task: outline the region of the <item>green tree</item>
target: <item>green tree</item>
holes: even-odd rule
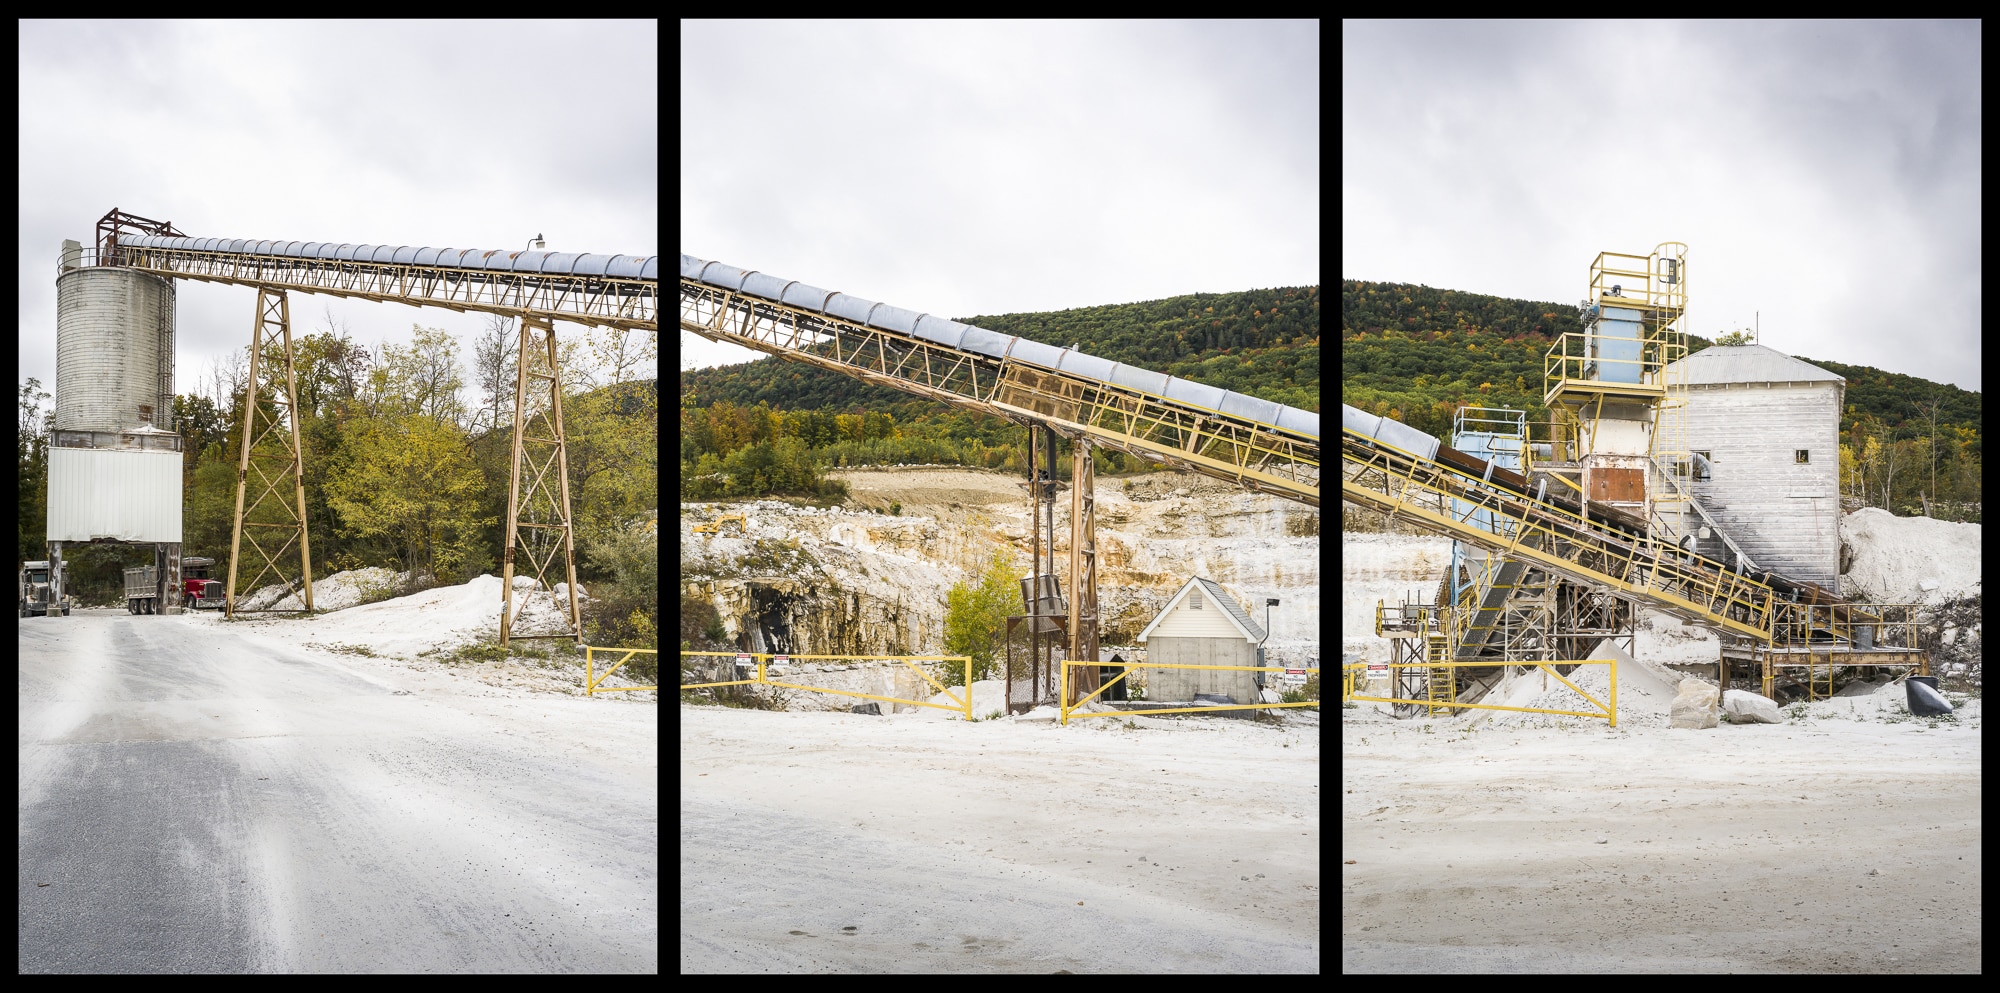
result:
[[[435,576],[454,571],[480,547],[481,531],[495,520],[477,515],[483,479],[458,432],[451,425],[431,418],[409,415],[361,420],[348,426],[345,447],[348,460],[327,478],[328,499],[346,531],[363,538],[385,538],[393,541],[404,567],[417,575]]]
[[[996,669],[1004,644],[1006,618],[1013,612],[1020,596],[1019,583],[1022,573],[1011,564],[1005,554],[996,552],[977,585],[964,581],[955,584],[947,594],[947,611],[945,619],[945,646],[947,654],[971,656],[974,680],[991,678]],[[964,679],[963,669],[952,672],[948,666],[945,678],[946,685],[959,685]]]
[[[31,377],[20,388],[18,394],[17,457],[18,554],[21,560],[41,560],[46,553],[46,512],[48,441],[45,415],[42,404],[50,398],[37,379]]]
[[[1747,330],[1739,330],[1724,334],[1717,338],[1713,344],[1720,346],[1736,346],[1753,344],[1754,340],[1751,332]]]

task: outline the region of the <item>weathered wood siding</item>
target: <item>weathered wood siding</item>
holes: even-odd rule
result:
[[[1795,579],[1832,586],[1838,573],[1838,455],[1839,383],[1790,384],[1737,383],[1691,387],[1687,415],[1688,449],[1709,452],[1713,467],[1711,479],[1694,481],[1693,492],[1716,520],[1759,565]],[[1806,448],[1810,462],[1796,465],[1794,452]]]

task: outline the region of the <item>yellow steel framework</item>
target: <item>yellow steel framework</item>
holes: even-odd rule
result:
[[[305,517],[287,292],[296,291],[517,317],[521,325],[500,641],[504,647],[514,634],[513,573],[519,548],[539,585],[528,594],[554,593],[549,577],[557,550],[562,553],[569,597],[556,607],[569,629],[566,633],[531,637],[571,638],[581,644],[556,335],[555,319],[624,330],[658,330],[657,280],[541,272],[511,272],[446,266],[280,256],[228,251],[118,245],[104,237],[107,223],[115,233],[120,213],[114,210],[100,225],[100,264],[113,264],[160,276],[254,287],[259,291],[258,321],[251,352],[251,380],[242,423],[263,425],[245,432],[226,596],[230,615],[235,615],[239,552],[247,528],[291,528],[299,543],[304,609],[312,610],[309,542]],[[290,524],[253,519],[275,491],[283,480],[269,468],[289,466],[298,505]],[[269,572],[292,586],[274,555],[266,554],[252,586]],[[263,394],[276,413],[256,407],[260,369],[272,379]],[[289,443],[277,436],[277,453],[262,445],[282,424],[290,428]],[[253,467],[257,469],[257,497],[245,504]],[[130,225],[142,230],[179,234],[164,226]],[[251,550],[265,553],[252,533]]]
[[[500,644],[504,649],[512,638],[582,640],[575,576],[573,520],[571,512],[557,340],[551,323],[529,317],[521,322],[507,527],[503,569],[503,604]],[[529,635],[512,632],[519,615],[515,609],[513,581],[517,563],[524,563],[535,582],[523,599],[524,608],[545,593],[567,626],[567,631]],[[556,555],[563,556],[567,597],[557,598],[552,573]]]
[[[251,340],[238,478],[236,486],[230,563],[225,590],[226,616],[248,611],[238,605],[236,595],[244,562],[242,546],[246,537],[257,561],[257,570],[244,587],[253,590],[270,574],[302,603],[304,612],[313,610],[312,581],[289,314],[288,295],[281,289],[259,286]],[[280,564],[296,541],[299,557],[298,586],[291,572]],[[260,532],[275,544],[269,549],[257,538]],[[245,504],[249,492],[257,494]]]
[[[257,286],[465,311],[631,329],[657,330],[657,280],[531,272],[509,272],[428,265],[278,256],[222,251],[120,246],[116,264],[166,277]]]
[[[1474,709],[1551,714],[1606,719],[1609,727],[1616,727],[1617,669],[1614,660],[1595,659],[1591,660],[1562,660],[1526,663],[1544,671],[1596,708],[1592,711],[1534,708],[1489,704],[1452,702],[1453,709]],[[1560,665],[1605,665],[1609,676],[1608,700],[1600,701],[1568,680],[1553,667]],[[1410,703],[1405,700],[1356,695],[1352,692],[1357,672],[1366,668],[1366,663],[1343,664],[1343,702],[1369,702],[1402,705]],[[1432,670],[1454,670],[1458,668],[1492,666],[1491,662],[1446,662],[1428,663]],[[1440,708],[1433,702],[1433,710]]]
[[[1065,726],[1071,717],[1079,719],[1109,716],[1149,716],[1169,714],[1242,710],[1265,710],[1309,707],[1318,708],[1321,704],[1316,700],[1293,703],[1270,703],[1215,705],[1180,708],[1150,709],[1141,711],[1113,710],[1084,713],[1077,712],[1083,705],[1128,676],[1134,668],[1287,672],[1285,667],[1236,666],[1061,660],[1062,702],[1059,719]],[[1101,666],[1122,666],[1124,671],[1074,702],[1070,702],[1069,670],[1073,667],[1083,667],[1087,670]],[[1318,672],[1318,668],[1309,668],[1310,672]]]
[[[1270,425],[1156,396],[1134,388],[1017,363],[752,297],[685,278],[681,279],[681,328],[703,337],[822,367],[866,381],[1025,424],[1043,422],[1069,437],[1315,506],[1319,503],[1319,443]]]
[[[1655,609],[1760,642],[1769,642],[1776,595],[1770,586],[1736,574],[1717,562],[1684,552],[1668,540],[1631,535],[1582,518],[1552,504],[1521,495],[1464,472],[1351,431],[1343,431],[1343,498],[1399,518],[1419,528],[1530,562],[1585,586],[1639,598]],[[1474,512],[1489,511],[1488,524],[1475,523]]]
[[[633,658],[637,654],[657,654],[657,650],[641,649],[607,648],[596,646],[584,646],[586,658],[586,696],[601,692],[656,691],[658,686],[603,687],[599,685],[602,680],[609,677]],[[597,651],[609,654],[623,653],[617,662],[607,669],[601,677],[594,672],[594,655]]]
[[[738,685],[763,685],[960,712],[968,721],[972,720],[971,679],[971,658],[967,656],[852,656],[830,655],[782,655],[778,653],[762,653],[683,651],[679,653],[684,661],[692,657],[731,657],[754,660],[755,678],[679,685],[681,690]],[[950,701],[950,705],[777,681],[770,678],[768,670],[774,657],[792,663],[807,661],[897,661],[909,667]],[[918,666],[918,662],[946,663],[958,662],[964,665],[963,679],[957,695]]]

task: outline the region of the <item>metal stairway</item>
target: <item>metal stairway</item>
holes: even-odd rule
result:
[[[1551,573],[1585,586],[1634,598],[1652,608],[1733,635],[1768,643],[1779,595],[1769,585],[1738,574],[1720,562],[1683,551],[1676,544],[1599,519],[1590,520],[1505,481],[1489,469],[1479,476],[1436,460],[1435,439],[1411,431],[1397,439],[1411,445],[1427,439],[1432,451],[1423,454],[1345,426],[1343,432],[1343,498],[1423,529],[1481,549],[1532,562]],[[1492,524],[1482,528],[1462,507],[1470,507]]]

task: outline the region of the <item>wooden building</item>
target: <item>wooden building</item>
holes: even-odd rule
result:
[[[1687,448],[1693,452],[1693,497],[1758,568],[1833,588],[1839,570],[1839,427],[1845,380],[1840,376],[1762,345],[1710,346],[1674,364],[1685,366],[1689,403],[1686,413]],[[1698,540],[1697,551],[1729,562],[1734,554],[1713,533]]]
[[[1197,577],[1189,580],[1136,639],[1146,646],[1146,661],[1151,664],[1259,666],[1265,631],[1234,598],[1213,581]],[[1261,673],[1246,671],[1178,669],[1151,669],[1147,671],[1147,701],[1193,701],[1197,694],[1227,696],[1236,704],[1260,703]]]

